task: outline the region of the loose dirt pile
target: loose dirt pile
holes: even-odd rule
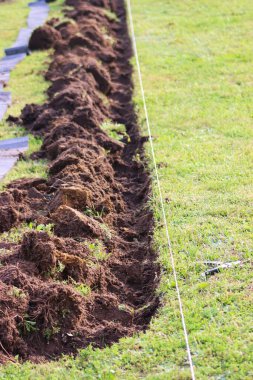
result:
[[[17,122],[36,135],[42,136],[44,141],[41,149],[33,158],[47,158],[49,162],[49,179],[24,179],[12,182],[4,192],[0,193],[0,232],[10,231],[13,227],[29,223],[36,227],[22,236],[20,243],[0,242],[1,256],[0,279],[0,361],[12,360],[16,354],[23,360],[41,361],[55,358],[64,353],[73,353],[91,343],[98,348],[115,342],[121,337],[146,328],[159,302],[155,294],[159,269],[155,263],[156,257],[151,247],[152,241],[153,218],[147,204],[150,193],[150,179],[142,163],[144,138],[140,137],[132,101],[132,68],[129,61],[132,55],[123,0],[67,0],[66,4],[73,6],[73,10],[67,12],[68,21],[60,22],[55,18],[33,33],[30,43],[30,49],[55,49],[46,77],[51,83],[48,92],[48,101],[43,105],[27,104],[18,120],[12,117],[10,121]],[[109,124],[117,129],[119,124],[125,124],[127,133],[120,134],[120,140],[111,138],[102,126]],[[53,232],[48,227],[53,224]]]

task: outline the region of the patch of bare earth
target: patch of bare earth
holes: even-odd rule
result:
[[[41,149],[33,158],[44,157],[50,161],[48,179],[23,179],[10,183],[5,191],[0,194],[0,233],[25,223],[54,225],[53,235],[44,231],[32,230],[23,235],[20,243],[8,243],[2,239],[0,246],[2,250],[0,273],[0,358],[2,362],[13,359],[16,354],[22,359],[37,362],[57,358],[60,354],[76,353],[79,348],[92,344],[96,347],[103,347],[117,341],[121,337],[143,330],[147,327],[158,305],[158,299],[155,293],[159,274],[155,253],[152,249],[153,216],[147,204],[150,193],[150,179],[142,161],[135,158],[143,156],[143,144],[145,139],[140,136],[132,101],[132,68],[129,62],[132,55],[123,0],[67,0],[65,4],[73,6],[73,10],[66,12],[69,21],[60,23],[55,18],[33,33],[30,43],[30,49],[45,49],[53,47],[54,51],[46,77],[51,83],[48,92],[48,101],[41,106],[30,104],[24,108],[19,119],[10,117],[10,122],[17,122],[34,134],[42,136],[44,141]],[[125,125],[127,132],[120,141],[112,139],[100,126],[107,120]],[[115,12],[119,20],[114,22],[105,10]],[[83,288],[90,290],[84,295]]]

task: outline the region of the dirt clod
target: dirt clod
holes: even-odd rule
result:
[[[53,47],[54,45],[61,37],[60,33],[54,28],[48,25],[43,25],[45,26],[39,27],[33,31],[32,35],[29,42],[29,48],[31,51],[38,50],[45,50]]]

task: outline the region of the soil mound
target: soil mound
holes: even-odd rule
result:
[[[36,28],[33,32],[30,39],[29,44],[29,48],[31,51],[38,50],[45,50],[53,47],[57,41],[61,38],[61,34],[55,29],[52,27],[48,25],[44,25],[44,26]]]
[[[28,131],[43,138],[42,148],[31,157],[48,159],[48,178],[22,179],[10,183],[5,191],[0,194],[0,233],[0,246],[3,251],[0,260],[0,310],[3,316],[0,322],[0,361],[12,360],[16,354],[22,360],[41,361],[56,358],[63,354],[73,353],[90,344],[97,347],[103,347],[116,341],[123,336],[146,329],[158,305],[158,299],[155,292],[159,276],[159,269],[156,263],[156,255],[152,248],[153,215],[147,204],[150,194],[150,178],[144,164],[143,144],[146,140],[140,136],[132,99],[132,68],[130,62],[132,51],[127,28],[126,15],[123,0],[98,0],[80,1],[66,0],[66,4],[74,8],[65,12],[66,21],[52,20],[33,32],[30,42],[31,50],[54,48],[52,61],[45,76],[51,83],[47,92],[48,98],[43,105],[30,104],[25,106],[19,118],[10,117],[9,121],[21,123]],[[110,12],[115,12],[115,17],[110,17]],[[10,238],[17,235],[14,243]]]

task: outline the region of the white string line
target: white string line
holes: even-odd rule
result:
[[[162,192],[160,181],[158,173],[156,160],[154,147],[152,137],[148,113],[146,102],[145,93],[143,84],[141,71],[138,53],[135,34],[131,5],[131,0],[126,0],[128,9],[130,25],[133,44],[137,68],[141,91],[144,108],[145,116],[149,137],[153,162],[154,163],[155,173],[156,178],[163,217],[167,240],[171,261],[173,272],[176,288],[180,311],[181,319],[184,335],[191,374],[192,380],[195,380],[195,375],[191,352],[189,344],[189,340],[185,320],[180,292],[174,258],[171,241],[169,233],[168,224],[165,209]]]

